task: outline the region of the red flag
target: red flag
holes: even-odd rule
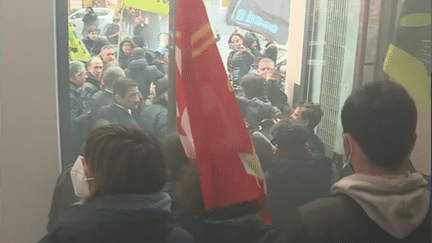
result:
[[[189,158],[197,162],[202,193],[205,206],[208,211],[213,209],[243,202],[258,200],[264,206],[265,199],[264,180],[263,173],[246,128],[239,106],[232,89],[218,51],[202,0],[178,0],[177,5],[176,28],[176,66],[175,73],[179,131],[185,151]]]

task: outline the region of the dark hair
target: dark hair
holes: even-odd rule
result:
[[[392,81],[380,81],[369,83],[352,93],[345,102],[341,114],[342,125],[345,133],[349,133],[358,144],[373,164],[386,168],[396,168],[401,165],[411,152],[414,143],[417,120],[417,111],[414,100],[410,96],[404,87],[399,84]]]
[[[284,152],[295,153],[302,153],[305,151],[306,137],[306,129],[300,124],[294,120],[289,118],[290,119],[284,119],[276,123],[272,129],[272,137],[273,135],[272,143],[278,146],[278,150],[279,149]]]
[[[264,95],[264,79],[261,77],[255,74],[246,74],[240,79],[240,83],[243,89],[246,98],[250,99],[256,97],[260,97]]]
[[[158,80],[155,84],[155,90],[156,96],[162,95],[164,92],[168,90],[168,79],[166,78],[162,78]]]
[[[138,83],[132,79],[125,77],[120,77],[122,78],[118,78],[114,83],[113,88],[113,94],[115,95],[117,94],[124,98],[129,88],[136,87],[138,87]]]
[[[237,36],[241,39],[243,40],[244,39],[243,36],[239,33],[232,33],[228,40],[228,44],[232,43],[231,40],[233,36]]]
[[[123,69],[117,66],[113,66],[115,67],[110,67],[103,71],[102,78],[104,82],[104,85],[111,88],[115,82],[118,78],[123,77],[124,73]]]
[[[143,46],[144,48],[144,39],[140,36],[133,36],[132,41],[137,44],[137,46],[142,48]]]
[[[252,43],[255,42],[253,41],[258,42],[256,38],[252,35],[250,34],[246,34],[244,37],[243,44],[244,46],[250,48],[248,49],[252,49]]]
[[[136,47],[132,50],[131,55],[131,57],[145,57],[146,55],[146,53],[144,49],[140,47]]]
[[[302,120],[307,119],[309,120],[309,125],[312,129],[316,127],[319,123],[324,113],[321,109],[319,104],[312,102],[299,102],[296,108],[301,108],[301,118]]]
[[[88,9],[92,12],[90,13],[94,13],[94,11],[92,7],[88,6],[88,7],[85,8]]]
[[[269,46],[268,46],[266,50],[264,52],[263,56],[267,58],[270,58],[275,64],[277,61],[277,53],[278,51],[276,46],[275,45],[271,45]]]
[[[92,26],[87,27],[86,32],[87,30],[87,34],[92,32],[96,32],[94,31],[98,32],[98,28],[96,26],[90,25]]]
[[[165,185],[166,175],[166,168],[165,161],[160,144],[151,134],[135,126],[116,124],[97,128],[89,133],[86,140],[84,156],[92,173],[94,183],[91,189],[91,196],[85,200],[87,201],[96,196],[119,194],[148,194],[160,192]]]

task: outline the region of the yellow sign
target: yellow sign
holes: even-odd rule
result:
[[[123,5],[143,10],[144,11],[157,14],[159,15],[163,15],[168,16],[169,14],[169,1],[165,0],[123,0]]]
[[[74,28],[69,22],[68,27],[68,33],[69,39],[68,37],[69,49],[70,59],[79,61],[88,62],[91,58],[90,54],[83,44],[80,39],[77,38],[74,32]]]

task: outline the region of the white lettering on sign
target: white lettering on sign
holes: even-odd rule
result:
[[[261,16],[260,16],[256,14],[251,10],[247,11],[243,9],[239,9],[236,14],[236,15],[235,19],[239,22],[243,22],[248,25],[254,25],[259,27],[263,27],[265,29],[269,30],[270,32],[275,34],[279,30],[279,26],[275,24],[272,24],[267,21],[264,21]]]

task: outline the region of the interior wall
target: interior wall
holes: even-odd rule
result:
[[[1,12],[1,62],[2,66],[1,103],[1,194],[1,242],[37,242],[46,232],[47,217],[52,197],[52,193],[59,170],[59,146],[58,133],[56,71],[54,31],[54,1],[50,0],[30,1],[2,1]]]
[[[287,47],[287,65],[286,77],[285,92],[288,97],[288,102],[290,106],[293,106],[294,88],[294,84],[300,85],[301,79],[302,63],[303,55],[304,37],[306,14],[306,1],[290,1],[290,20]]]

